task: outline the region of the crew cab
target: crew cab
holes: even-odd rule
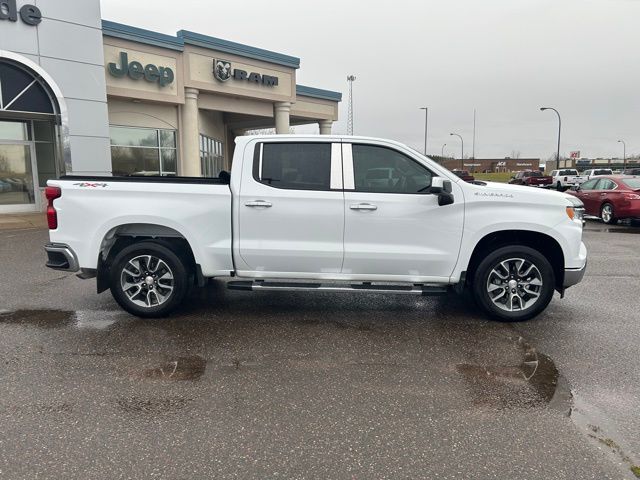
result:
[[[539,314],[549,303],[555,290],[561,292],[582,280],[588,255],[582,240],[582,201],[567,194],[496,183],[469,184],[432,160],[397,142],[372,138],[332,136],[273,135],[237,137],[230,174],[222,171],[218,178],[159,177],[64,177],[49,181],[46,190],[50,241],[45,247],[50,268],[79,272],[80,278],[97,278],[97,293],[110,289],[115,300],[128,312],[143,317],[165,316],[182,302],[191,284],[203,286],[209,278],[227,279],[226,288],[256,291],[296,290],[431,295],[470,289],[482,310],[498,320],[521,321]]]
[[[534,171],[528,170],[524,171],[518,172],[513,176],[509,182],[510,184],[519,185],[531,186],[538,187],[547,187],[551,185],[553,181],[552,177],[543,175],[541,171]]]
[[[579,175],[578,171],[575,169],[563,169],[559,170],[554,170],[549,174],[552,178],[552,186],[555,186],[557,190],[562,191],[581,184],[581,183],[587,179]]]

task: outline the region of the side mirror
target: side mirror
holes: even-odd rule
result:
[[[449,205],[454,203],[454,197],[452,193],[448,192],[443,192],[438,195],[438,205],[440,206],[444,206]]]
[[[454,203],[454,197],[452,193],[452,185],[450,180],[443,179],[442,177],[433,177],[432,182],[429,193],[438,195],[438,205],[441,206],[449,205]]]

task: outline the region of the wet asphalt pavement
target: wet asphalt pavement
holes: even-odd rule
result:
[[[635,478],[629,467],[640,464],[640,296],[640,228],[621,226],[611,228],[589,221],[584,236],[590,252],[589,267],[584,282],[568,291],[565,300],[556,296],[547,310],[535,320],[515,325],[486,321],[465,299],[454,296],[427,298],[406,296],[231,292],[220,281],[193,292],[183,310],[167,320],[141,320],[120,311],[108,292],[96,296],[94,282],[44,268],[46,230],[0,231],[0,479],[272,478],[589,479]]]

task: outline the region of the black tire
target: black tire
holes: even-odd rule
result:
[[[560,181],[558,181],[556,187],[557,191],[563,192],[562,191],[564,190],[562,186]]]
[[[515,322],[527,320],[536,316],[546,308],[551,300],[555,289],[555,277],[553,269],[548,260],[538,251],[529,247],[521,245],[513,245],[500,248],[486,255],[473,274],[472,289],[475,301],[490,318],[505,322]],[[493,273],[495,269],[504,275],[505,269],[499,266],[504,261],[511,271],[504,280]],[[516,272],[512,269],[519,264],[518,260],[524,260],[522,272]],[[528,269],[532,264],[535,268],[529,276],[518,276]],[[504,286],[494,285],[494,281],[504,282]],[[517,308],[514,309],[516,297],[520,298]],[[496,292],[493,301],[489,288]],[[499,299],[501,293],[509,297]],[[504,305],[498,306],[501,300],[505,301]],[[531,294],[521,288],[530,289]],[[537,285],[538,280],[542,285]],[[510,290],[512,285],[514,289]]]
[[[151,241],[143,241],[126,247],[116,255],[109,272],[110,288],[113,297],[123,309],[134,315],[145,318],[154,318],[166,316],[181,304],[188,290],[189,282],[189,274],[184,261],[169,248],[159,243]],[[144,285],[137,296],[131,296],[124,291],[123,282],[133,286],[127,290],[134,294],[134,287]],[[144,268],[144,256],[152,256],[150,268]],[[171,278],[171,290],[169,290],[169,280],[164,279],[168,272]],[[153,283],[149,285],[145,280],[151,276]],[[140,273],[135,279],[128,272]],[[136,272],[136,265],[143,268]],[[145,306],[139,303],[151,303]],[[156,273],[161,278],[155,278]],[[165,297],[161,303],[160,297]],[[155,264],[153,259],[159,260]],[[155,296],[153,291],[149,292],[155,288]],[[130,264],[130,259],[135,262]],[[152,271],[154,265],[156,270]]]
[[[610,203],[606,202],[601,207],[600,213],[600,217],[605,224],[609,225],[613,225],[617,223],[617,219],[615,216],[614,206]],[[609,208],[610,214],[606,213]]]

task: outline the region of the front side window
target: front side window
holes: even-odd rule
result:
[[[414,194],[424,192],[430,187],[433,174],[423,166],[414,160],[399,152],[389,148],[369,145],[361,145],[353,144],[352,149],[355,190],[359,192],[394,193]]]
[[[331,143],[294,143],[264,143],[257,146],[257,153],[254,160],[254,179],[261,183],[277,188],[300,190],[319,190],[323,191],[330,190],[331,164]]]
[[[110,130],[112,163],[113,174],[125,176],[134,175],[175,175],[177,170],[176,130],[111,126]]]

